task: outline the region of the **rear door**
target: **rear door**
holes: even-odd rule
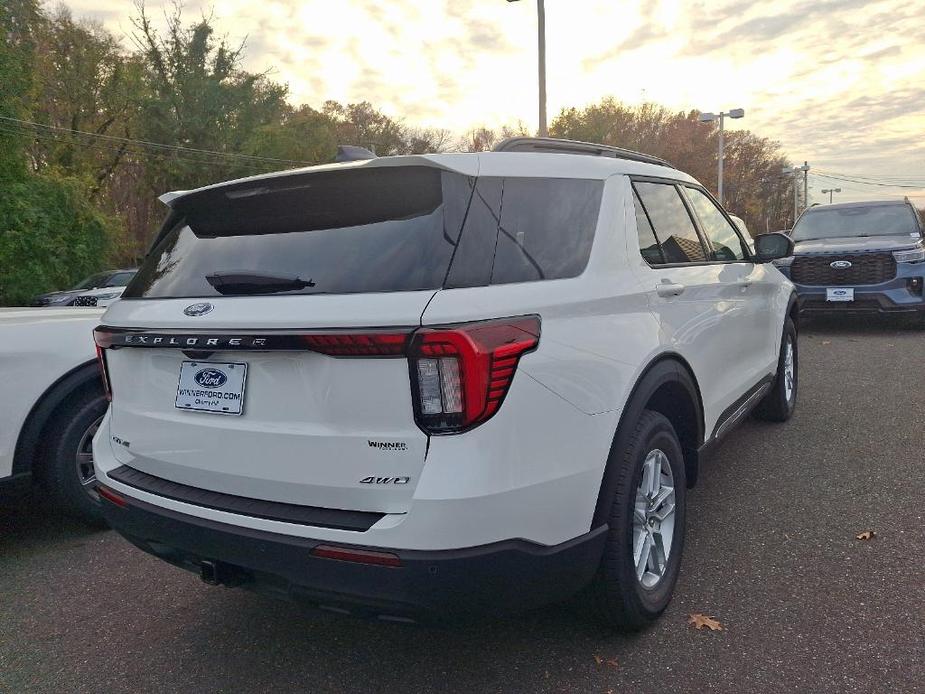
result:
[[[471,178],[417,165],[286,177],[207,191],[175,205],[171,221],[125,294],[105,315],[106,356],[113,393],[111,429],[114,453],[122,463],[157,477],[203,489],[252,498],[327,508],[397,513],[407,510],[426,457],[427,438],[415,424],[405,343],[446,274],[471,191]]]
[[[661,324],[664,336],[690,364],[700,385],[705,408],[707,434],[711,432],[718,416],[741,396],[749,386],[743,377],[741,340],[749,328],[739,271],[725,263],[715,261],[708,243],[700,235],[678,186],[671,181],[651,180],[634,180],[633,186],[640,250],[645,262],[637,266],[644,284],[650,288],[651,305]]]

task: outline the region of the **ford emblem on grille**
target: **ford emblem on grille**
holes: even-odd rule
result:
[[[837,260],[830,263],[831,268],[840,270],[847,269],[852,267],[852,263],[850,261],[842,260]]]
[[[207,368],[199,371],[194,375],[194,379],[201,387],[212,389],[222,387],[227,381],[227,376],[220,370],[212,368]]]
[[[198,303],[187,306],[183,311],[186,316],[202,316],[212,311],[214,307],[211,303],[204,302],[206,303]]]

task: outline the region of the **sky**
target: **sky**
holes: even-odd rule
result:
[[[583,106],[610,95],[630,104],[652,101],[679,110],[714,111],[745,108],[745,119],[731,122],[778,141],[794,163],[809,163],[811,200],[823,202],[822,189],[841,188],[836,202],[908,195],[925,207],[925,6],[921,0],[779,0],[761,2],[732,0],[546,0],[549,121],[564,107]],[[494,127],[521,121],[533,130],[537,125],[536,2],[525,0],[185,0],[184,16],[191,21],[211,12],[218,30],[234,41],[247,39],[246,68],[255,72],[270,69],[272,78],[289,85],[291,102],[319,106],[327,99],[349,102],[366,100],[408,124],[446,128],[460,133],[480,124]],[[119,36],[131,34],[132,0],[65,0],[76,16],[95,19]],[[150,14],[160,18],[173,0],[145,0]]]

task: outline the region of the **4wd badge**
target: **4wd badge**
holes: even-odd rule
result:
[[[403,485],[409,483],[410,479],[409,477],[385,477],[369,476],[360,480],[360,484],[365,484],[388,485],[386,484]]]

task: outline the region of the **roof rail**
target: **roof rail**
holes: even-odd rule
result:
[[[504,140],[494,147],[492,151],[497,152],[512,152],[557,153],[578,154],[623,159],[665,166],[675,168],[672,164],[658,157],[614,146],[563,139],[536,137],[512,137]]]

